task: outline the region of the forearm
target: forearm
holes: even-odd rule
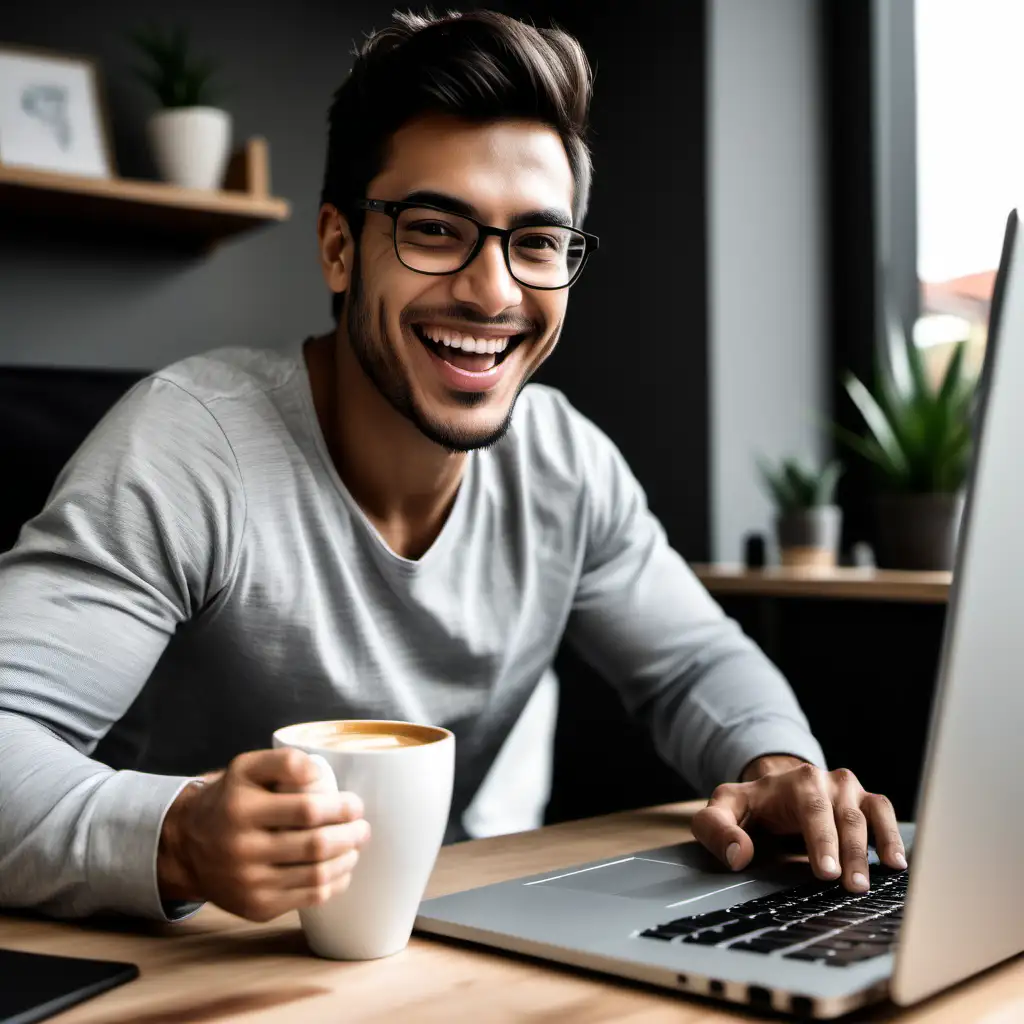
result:
[[[775,766],[776,762],[760,759],[779,754],[825,767],[824,755],[813,735],[789,685],[768,659],[726,619],[715,627],[701,658],[666,684],[644,712],[659,752],[702,792],[708,795],[719,783],[738,781],[743,775]]]
[[[187,780],[132,772],[116,772],[87,757],[38,724],[20,716],[0,713],[0,806],[4,811],[0,836],[0,906],[34,909],[58,917],[80,917],[99,912],[112,912],[169,920],[159,896],[156,875],[157,846],[164,814]]]

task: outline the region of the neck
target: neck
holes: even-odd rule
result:
[[[317,416],[335,467],[350,493],[393,551],[407,558],[418,558],[430,547],[446,521],[465,471],[466,453],[451,453],[427,439],[408,419],[397,412],[365,375],[339,325],[338,333],[310,339],[303,347]]]

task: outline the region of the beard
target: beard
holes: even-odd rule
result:
[[[427,439],[450,452],[466,452],[493,445],[502,439],[508,431],[516,401],[527,381],[528,375],[519,384],[503,420],[496,428],[472,430],[427,415],[415,399],[407,370],[388,335],[383,300],[378,306],[375,324],[362,284],[361,271],[357,265],[345,306],[346,327],[350,344],[362,370],[389,404],[416,427]],[[486,392],[463,392],[453,391],[449,394],[457,404],[468,410],[487,401]]]

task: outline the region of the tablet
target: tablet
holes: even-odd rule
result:
[[[29,1024],[40,1021],[114,987],[132,980],[138,976],[140,970],[133,964],[0,949],[0,1024]]]

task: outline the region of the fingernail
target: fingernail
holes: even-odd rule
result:
[[[726,854],[726,859],[730,867],[734,867],[736,861],[740,853],[740,845],[734,842],[727,847]]]
[[[865,875],[859,872],[855,872],[852,876],[851,880],[854,886],[861,888],[868,888],[869,884],[868,880]]]
[[[360,823],[361,827],[359,831],[359,841],[364,842],[369,839],[371,830],[368,822],[363,819]]]
[[[831,856],[825,856],[820,863],[820,867],[822,872],[829,875],[833,875],[837,873],[838,867],[835,859]]]
[[[898,852],[894,854],[892,859],[894,864],[901,869],[906,869],[908,865],[905,856],[901,853]]]

